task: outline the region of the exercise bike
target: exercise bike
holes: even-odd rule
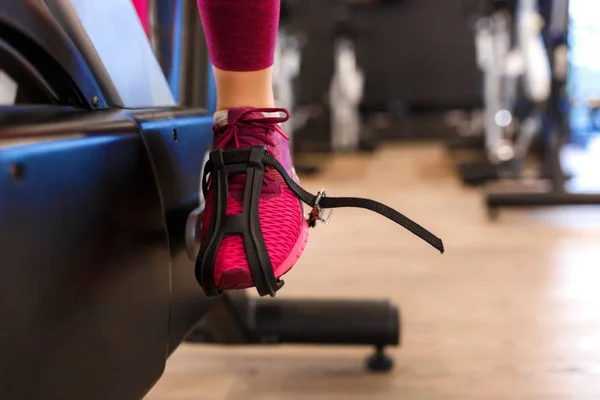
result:
[[[129,0],[21,0],[1,0],[0,7],[0,192],[0,310],[4,328],[0,333],[0,397],[24,399],[52,398],[119,399],[141,398],[161,376],[167,358],[184,340],[238,344],[307,343],[375,346],[376,351],[367,364],[370,370],[389,371],[393,363],[383,349],[400,343],[400,319],[397,307],[385,301],[352,301],[251,299],[242,292],[207,298],[194,277],[194,257],[198,247],[197,228],[202,209],[198,188],[206,153],[210,150],[214,87],[204,47],[189,38],[201,31],[193,0],[166,2],[173,12],[163,32],[149,42]]]
[[[541,131],[541,113],[550,95],[550,69],[540,34],[541,18],[537,11],[537,0],[531,1],[517,1],[513,6],[504,2],[493,2],[493,11],[490,16],[479,20],[476,31],[478,63],[484,74],[484,93],[485,115],[484,120],[485,160],[460,165],[459,170],[464,182],[470,185],[479,185],[489,181],[504,179],[517,179],[526,173],[525,162],[532,149],[532,144]]]
[[[490,219],[497,219],[501,208],[540,207],[563,205],[600,205],[600,194],[596,193],[574,192],[569,190],[568,185],[570,177],[563,167],[561,157],[561,152],[569,137],[569,120],[568,116],[569,108],[566,90],[568,71],[568,52],[569,2],[564,0],[549,0],[546,11],[548,22],[545,33],[548,58],[552,60],[552,73],[550,97],[545,110],[544,149],[539,178],[514,181],[506,185],[493,186],[486,189],[485,198],[485,203]]]
[[[348,20],[349,6],[342,4],[337,11],[337,23],[334,42],[334,71],[329,90],[329,105],[331,124],[331,149],[335,152],[352,152],[359,151],[361,144],[361,118],[359,110],[359,106],[362,99],[364,86],[364,75],[357,62],[353,31]]]

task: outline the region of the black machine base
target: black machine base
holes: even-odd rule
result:
[[[389,371],[393,366],[393,360],[383,352],[385,347],[400,345],[401,323],[398,307],[386,301],[324,300],[297,300],[257,299],[247,297],[244,292],[231,292],[218,299],[218,305],[214,307],[188,337],[186,341],[194,343],[214,343],[230,345],[264,345],[287,344],[337,345],[356,346],[373,346],[377,350],[367,361],[367,368],[371,371]]]
[[[459,175],[464,185],[469,186],[481,186],[487,182],[497,180],[500,176],[498,166],[497,166],[486,160],[479,161],[467,162],[458,165],[457,167]]]
[[[562,187],[557,187],[551,184],[551,182],[540,180],[541,181],[523,182],[514,182],[511,186],[510,184],[498,185],[488,188],[485,198],[489,218],[495,220],[498,216],[500,208],[542,207],[573,205],[600,205],[600,193],[596,194],[590,193],[576,193],[568,192]]]
[[[389,355],[385,354],[383,348],[377,348],[375,353],[368,357],[366,361],[366,366],[369,371],[382,373],[387,372],[393,369],[394,363],[393,359]]]
[[[483,152],[485,147],[484,138],[485,137],[477,135],[477,136],[464,136],[455,137],[451,139],[446,142],[446,147],[448,151],[455,151],[470,150],[479,151]]]

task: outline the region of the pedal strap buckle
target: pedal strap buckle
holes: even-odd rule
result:
[[[317,221],[319,221],[326,225],[330,223],[333,213],[333,209],[330,209],[326,217],[324,215],[324,210],[320,204],[321,200],[326,197],[326,191],[323,187],[318,193],[316,197],[315,202],[310,213],[308,218],[308,222],[310,227],[314,227]]]

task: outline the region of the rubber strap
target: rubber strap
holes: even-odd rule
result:
[[[393,221],[428,243],[442,253],[444,253],[444,248],[443,241],[426,229],[399,212],[383,204],[373,200],[363,198],[347,197],[322,197],[319,201],[318,206],[322,209],[344,208],[347,207],[366,209],[377,213]],[[287,173],[285,169],[277,160],[262,147],[254,147],[251,149],[228,149],[222,153],[223,161],[225,165],[247,164],[250,160],[252,149],[259,149],[263,152],[261,161],[264,165],[273,167],[282,177],[287,186],[292,190],[301,201],[312,207],[316,207],[317,195],[312,194],[304,189],[293,180]],[[203,181],[203,188],[205,196],[208,190],[208,183],[207,176],[214,166],[211,158],[208,162],[205,168],[205,175]]]
[[[214,285],[214,266],[223,236],[239,234],[242,236],[247,259],[251,274],[259,295],[263,296],[268,295],[273,296],[283,285],[283,281],[275,278],[271,262],[264,241],[260,225],[259,214],[259,204],[265,169],[264,159],[265,149],[260,147],[254,147],[245,151],[244,162],[231,163],[228,159],[228,152],[221,149],[211,152],[206,166],[202,186],[205,196],[208,188],[207,175],[211,173],[211,183],[214,187],[212,214],[210,225],[203,241],[197,258],[195,271],[197,280],[207,296],[216,296],[222,292]],[[226,214],[228,197],[228,182],[230,175],[246,174],[246,182],[243,201],[244,207],[242,213],[238,215],[230,215]]]

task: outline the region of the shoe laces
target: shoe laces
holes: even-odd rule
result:
[[[283,123],[289,120],[290,114],[288,110],[283,108],[252,108],[243,112],[233,120],[215,129],[215,148],[241,148],[254,146],[261,144],[266,147],[276,145],[274,133],[276,133],[288,140],[290,139],[283,131],[278,124]],[[265,181],[263,181],[263,186],[267,186],[271,183],[275,182],[275,175],[269,168],[265,174]],[[230,182],[230,186],[238,186],[243,183],[236,179]],[[265,116],[264,113],[281,113],[285,116]],[[256,116],[257,113],[263,116]]]

